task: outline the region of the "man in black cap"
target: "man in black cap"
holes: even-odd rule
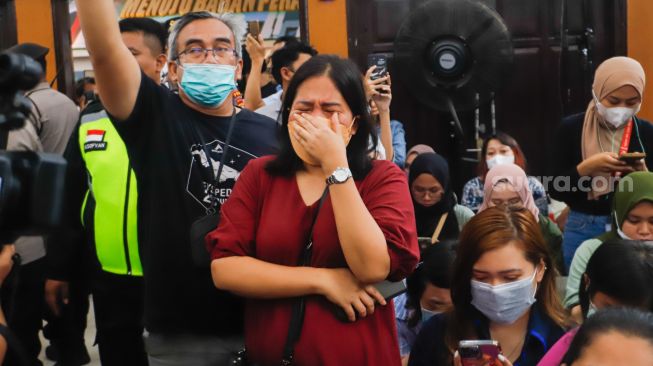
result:
[[[17,335],[34,365],[41,365],[37,359],[41,346],[38,333],[42,327],[42,321],[44,305],[45,261],[45,247],[43,237],[39,236],[20,237],[15,243],[16,251],[20,256],[21,264],[13,274],[21,278],[15,283],[10,278],[2,289],[2,306],[5,310],[9,325]],[[9,132],[7,149],[17,151],[31,151],[63,154],[70,137],[79,117],[79,112],[74,102],[65,95],[51,88],[44,75],[43,80],[35,87],[24,95],[32,101],[32,112],[23,128]],[[88,308],[88,295],[83,294],[88,291],[79,290],[80,294],[73,300],[81,309],[70,315],[70,319],[54,320],[47,325],[53,333],[50,337],[53,343],[58,345],[60,355],[72,353],[78,360],[72,363],[79,365],[88,362],[88,355],[85,348],[83,337],[86,315]],[[50,49],[34,43],[22,43],[7,50],[8,52],[27,55],[40,64],[45,74],[47,68],[46,57]],[[10,353],[4,365],[17,364]]]
[[[32,43],[22,43],[10,48],[8,52],[23,54],[32,58],[42,66],[44,73],[44,78],[36,87],[25,94],[33,103],[33,114],[29,120],[34,128],[25,128],[10,132],[8,150],[38,150],[39,146],[33,146],[34,136],[27,135],[36,131],[36,136],[44,152],[63,154],[69,138],[78,119],[79,113],[73,101],[63,94],[51,88],[46,79],[45,75],[47,67],[46,59],[49,49],[40,45]]]

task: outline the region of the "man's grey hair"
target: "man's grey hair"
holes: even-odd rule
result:
[[[191,23],[197,20],[208,19],[216,19],[223,23],[230,29],[233,34],[235,44],[234,45],[237,58],[241,58],[242,52],[242,43],[246,30],[246,25],[242,17],[229,13],[218,14],[201,10],[200,12],[191,12],[184,15],[175,22],[168,38],[168,58],[171,60],[176,60],[178,56],[179,51],[177,43],[178,37],[181,30]]]

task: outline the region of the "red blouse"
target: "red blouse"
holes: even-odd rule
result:
[[[269,176],[264,165],[273,157],[265,157],[251,161],[242,172],[229,199],[222,207],[220,226],[207,237],[213,259],[234,256],[250,256],[272,263],[289,266],[296,266],[306,243],[312,217],[317,207],[317,203],[307,207],[303,202],[295,178]],[[352,365],[401,365],[392,303],[376,309],[373,315],[353,323],[343,323],[334,316],[334,305],[322,296],[310,296],[306,302],[304,323],[300,338],[295,348],[295,365],[331,365],[335,366]],[[419,256],[413,209],[405,175],[397,166],[387,161],[374,161],[372,169],[362,181],[355,182],[366,206],[386,237],[391,264],[389,279],[398,280],[410,275],[417,263]],[[288,330],[292,303],[296,299],[278,299],[274,300],[248,299],[245,312],[245,333],[248,356],[252,362],[262,365],[279,365]],[[333,209],[328,196],[321,209],[314,228],[314,243],[311,266],[326,268],[347,268],[346,262],[338,239]]]

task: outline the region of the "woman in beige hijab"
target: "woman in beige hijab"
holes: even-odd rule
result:
[[[593,238],[610,230],[610,220],[609,215],[613,188],[617,180],[634,171],[644,171],[653,163],[653,126],[635,116],[641,107],[645,86],[645,74],[641,65],[635,59],[624,57],[614,57],[603,62],[596,70],[592,91],[593,95],[585,113],[574,115],[564,119],[558,129],[551,156],[551,170],[554,180],[548,184],[549,193],[555,199],[565,202],[571,209],[564,233],[563,250],[566,269],[568,269],[576,249],[583,241]],[[645,159],[638,157],[625,158],[624,154],[636,153],[648,153]]]

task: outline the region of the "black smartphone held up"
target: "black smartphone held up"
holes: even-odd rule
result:
[[[388,72],[388,68],[387,64],[388,60],[386,54],[368,54],[368,69],[373,66],[376,66],[376,68],[372,74],[370,79],[374,80],[386,76]]]
[[[461,362],[463,366],[502,366],[502,362],[497,358],[501,352],[501,349],[498,342],[493,340],[464,340],[459,342],[459,346],[458,351],[461,358]]]
[[[248,21],[249,34],[250,34],[257,40],[260,33],[260,25],[258,21],[250,21],[249,23]]]

